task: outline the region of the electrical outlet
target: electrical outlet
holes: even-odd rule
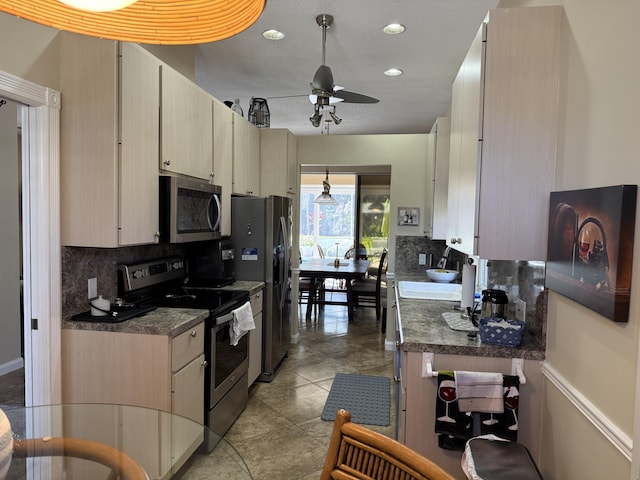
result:
[[[515,301],[515,316],[517,320],[525,321],[526,319],[526,302],[519,298]]]
[[[419,265],[426,265],[426,254],[422,253],[420,253],[419,256]]]
[[[97,297],[97,278],[93,277],[95,278],[89,278],[88,281],[88,298],[91,299]]]

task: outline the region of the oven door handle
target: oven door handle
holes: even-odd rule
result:
[[[215,320],[216,326],[223,325],[221,324],[227,323],[233,320],[233,312],[229,313],[216,318]]]

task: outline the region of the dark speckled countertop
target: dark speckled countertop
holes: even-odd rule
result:
[[[115,323],[87,321],[77,321],[71,320],[63,322],[63,328],[67,329],[105,331],[112,332],[144,334],[163,335],[171,337],[175,337],[201,323],[208,317],[210,311],[202,309],[162,308],[158,308],[143,315],[119,323]]]
[[[243,291],[247,291],[251,296],[265,286],[265,282],[260,281],[237,280],[231,284],[222,287],[214,288],[208,288],[206,289],[219,290]]]
[[[63,322],[63,328],[68,329],[101,331],[144,334],[163,335],[170,337],[175,337],[204,321],[209,316],[209,311],[204,309],[158,308],[141,316],[117,323],[113,323],[93,321],[82,321],[68,320]],[[264,282],[256,281],[237,281],[230,285],[219,288],[223,290],[246,291],[251,295],[264,287]]]
[[[536,360],[544,360],[545,354],[534,337],[525,332],[521,346],[517,348],[488,345],[481,343],[479,335],[474,339],[469,339],[466,332],[457,331],[450,329],[442,316],[443,312],[454,311],[454,306],[459,306],[459,302],[413,299],[403,298],[398,295],[398,309],[401,323],[402,341],[400,348],[405,351],[420,352],[426,351],[444,354],[507,358],[520,358]],[[425,277],[420,277],[413,275],[395,275],[396,286],[400,280],[421,281],[426,281]]]

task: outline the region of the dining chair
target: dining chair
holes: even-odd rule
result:
[[[377,273],[375,278],[365,278],[361,280],[354,281],[351,287],[355,307],[374,307],[376,311],[376,320],[381,321],[382,306],[381,301],[382,296],[386,296],[386,286],[382,286],[383,275],[386,269],[387,250],[383,249],[378,267]]]
[[[450,475],[435,463],[404,445],[390,438],[357,424],[351,422],[351,414],[342,408],[336,414],[325,464],[321,474],[320,480],[342,479],[347,480],[360,480],[365,479],[388,480],[398,479],[409,480],[454,480],[454,477]]]
[[[317,318],[317,314],[318,304],[317,299],[321,291],[319,287],[320,286],[316,286],[316,294],[314,298],[311,298],[311,277],[300,277],[298,280],[298,303],[299,305],[303,303],[312,302],[314,314]],[[302,301],[306,300],[306,302]]]

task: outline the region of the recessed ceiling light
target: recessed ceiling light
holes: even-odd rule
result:
[[[270,29],[263,32],[263,37],[269,40],[279,40],[284,38],[285,34],[284,33],[274,29]]]
[[[403,72],[401,69],[395,68],[391,68],[385,71],[384,70],[384,74],[388,76],[398,76],[403,74]]]
[[[384,33],[392,35],[403,33],[405,31],[405,27],[401,24],[397,23],[393,23],[386,25],[383,29]]]

